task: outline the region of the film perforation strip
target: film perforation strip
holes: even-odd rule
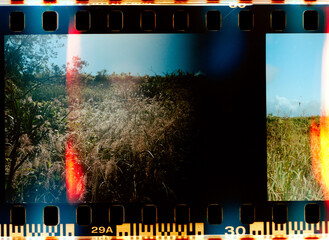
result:
[[[3,4],[19,5],[23,4],[28,5],[37,5],[41,4],[48,5],[75,5],[73,4],[82,5],[114,5],[123,3],[124,4],[161,4],[165,5],[174,4],[219,4],[223,5],[238,4],[260,4],[258,5],[265,4],[303,4],[308,5],[325,4],[329,3],[325,0],[302,0],[298,1],[292,0],[284,1],[286,0],[241,0],[234,2],[230,0],[202,0],[204,1],[196,0],[192,0],[180,1],[174,0],[170,1],[166,0],[142,0],[138,1],[126,0],[121,1],[111,0],[3,0]]]
[[[140,22],[139,30],[142,32],[147,33],[157,32],[158,27],[157,20],[163,25],[163,19],[158,19],[159,15],[152,9],[147,9],[140,12],[139,22]],[[111,10],[104,19],[104,23],[107,27],[104,31],[109,31],[115,33],[121,32],[122,30],[127,29],[127,22],[123,20],[128,16],[120,10]],[[190,32],[189,28],[191,15],[187,10],[178,9],[173,11],[171,28],[173,32]],[[275,32],[280,32],[285,31],[287,24],[287,15],[285,11],[281,9],[277,10],[273,10],[269,15],[269,25],[271,30]],[[87,10],[77,11],[75,15],[75,28],[79,33],[89,32],[93,32],[92,25],[92,14]],[[204,16],[204,30],[213,31],[219,31],[223,24],[221,12],[217,10],[208,10]],[[61,17],[57,11],[45,11],[42,15],[42,22],[43,30],[50,33],[58,31],[58,25],[61,20]],[[320,22],[319,14],[317,10],[306,10],[301,17],[302,19],[303,28],[309,32],[313,32],[319,30]],[[243,31],[250,31],[254,29],[255,19],[255,15],[252,10],[248,10],[240,9],[238,16],[238,21],[239,29]],[[10,13],[9,20],[9,27],[12,32],[18,33],[23,32],[26,26],[25,13],[20,11],[15,11]],[[193,18],[201,16],[192,15]],[[325,23],[321,23],[322,27]]]
[[[87,205],[81,205],[76,208],[76,222],[78,225],[87,226],[92,224],[93,220],[92,208]],[[273,223],[282,225],[288,223],[288,207],[284,204],[275,204],[271,207],[272,211],[272,217]],[[158,218],[157,207],[154,205],[146,205],[141,208],[141,217],[140,221],[145,225],[151,225],[158,222]],[[59,224],[60,220],[59,208],[55,206],[46,206],[43,211],[43,220],[45,226],[55,226]],[[213,225],[217,225],[223,223],[223,213],[222,206],[218,204],[212,204],[207,207],[207,222]],[[318,204],[314,203],[305,204],[304,212],[305,216],[305,222],[309,224],[318,224],[320,221],[320,208]],[[253,224],[255,220],[256,207],[252,204],[242,204],[239,210],[240,222],[243,224]],[[110,224],[122,225],[125,221],[125,208],[120,205],[114,205],[109,208],[109,216],[108,220]],[[174,222],[178,224],[187,224],[191,221],[190,214],[190,208],[186,205],[177,205],[174,209]],[[27,216],[26,215],[26,211],[24,206],[15,206],[11,208],[10,217],[13,226],[18,226],[25,225]]]

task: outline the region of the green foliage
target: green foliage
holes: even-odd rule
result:
[[[108,87],[111,83],[111,81],[109,75],[107,74],[107,70],[101,70],[103,71],[99,71],[92,82],[91,81],[92,85],[102,85],[106,87]]]
[[[38,35],[16,35],[14,36],[7,36],[5,40],[4,50],[5,60],[5,67],[6,79],[10,79],[20,88],[29,87],[29,83],[33,81],[36,75],[42,72],[50,74],[57,74],[61,71],[59,67],[50,67],[48,62],[50,58],[55,58],[57,54],[56,48],[62,46],[58,41],[66,36],[58,35],[53,35],[46,38]],[[51,42],[55,42],[54,46]],[[55,39],[55,41],[51,41]]]
[[[310,129],[312,120],[319,121],[319,117],[300,117],[288,118],[276,117],[271,115],[267,117],[267,173],[268,199],[271,201],[278,201],[305,200],[309,201],[314,200],[323,200],[323,194],[320,186],[313,175],[311,150],[310,141]]]
[[[21,91],[19,91],[11,81],[7,80],[5,86],[5,128],[6,156],[7,182],[9,183],[14,179],[16,180],[7,189],[9,195],[18,201],[23,199],[23,195],[25,195],[24,200],[31,198],[35,201],[32,191],[36,194],[37,191],[45,193],[45,197],[47,196],[45,191],[40,191],[40,187],[44,187],[44,185],[39,185],[37,181],[44,182],[45,178],[44,173],[44,169],[50,170],[51,166],[46,167],[42,166],[34,168],[31,166],[43,156],[45,151],[49,151],[55,143],[51,141],[50,137],[55,131],[62,134],[66,132],[66,125],[65,116],[67,114],[61,103],[57,101],[34,101],[30,95],[21,96]],[[49,158],[43,158],[43,162],[47,161],[50,163],[61,161],[58,157]],[[19,174],[15,173],[19,168]],[[53,178],[49,176],[49,180]],[[57,173],[62,175],[62,172]]]
[[[64,107],[65,98],[63,95],[63,86],[60,94],[53,86],[63,85],[64,69],[47,63],[49,59],[55,57],[58,53],[54,50],[60,45],[57,40],[51,43],[51,40],[63,38],[60,36],[52,36],[48,38],[44,38],[34,35],[25,36],[21,35],[19,36],[7,36],[5,43],[5,107],[4,111],[5,115],[5,156],[6,192],[7,198],[11,201],[29,201],[33,202],[40,201],[51,201],[59,196],[57,191],[63,188],[63,184],[51,185],[50,182],[56,179],[63,181],[63,161],[60,165],[55,162],[62,159],[51,155],[54,151],[55,145],[57,144],[53,136],[56,132],[62,134],[66,132],[66,119],[67,111]],[[46,95],[46,90],[53,96]],[[62,97],[61,102],[55,98]]]
[[[62,84],[45,84],[38,87],[37,91],[35,91],[31,92],[31,96],[33,100],[40,102],[45,101],[50,101],[54,99],[61,99],[62,102],[65,103],[66,93],[66,86]]]
[[[195,93],[195,88],[200,86],[200,81],[201,77],[194,76],[194,75],[189,73],[185,73],[179,70],[170,74],[166,74],[166,76],[162,76],[158,75],[148,77],[147,80],[142,83],[139,89],[140,93],[147,97],[153,98],[154,97],[158,98],[162,98],[170,100],[175,100],[183,98],[187,98],[192,97],[191,93]]]

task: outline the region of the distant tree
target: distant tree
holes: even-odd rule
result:
[[[82,72],[82,69],[87,66],[88,66],[88,63],[77,56],[73,56],[73,58],[67,63],[66,72],[66,81],[67,87],[70,87],[70,85],[80,85],[80,83],[84,83],[85,82],[87,77],[89,77],[89,76]]]
[[[59,40],[66,37],[59,35],[54,35],[46,38],[39,35],[13,35],[15,36],[10,36],[5,39],[4,53],[5,59],[5,80],[11,79],[18,87],[23,87],[27,86],[25,81],[23,84],[22,80],[28,81],[34,80],[36,74],[42,73],[58,73],[60,68],[51,68],[49,62],[50,58],[56,58],[58,53],[55,49],[59,47],[63,47]]]
[[[98,71],[96,76],[94,80],[94,83],[98,85],[98,84],[109,85],[110,83],[110,77],[107,71],[107,70],[103,69],[105,70],[99,71]]]

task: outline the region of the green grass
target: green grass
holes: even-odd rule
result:
[[[323,200],[324,197],[320,186],[314,176],[312,168],[312,162],[310,136],[310,128],[312,119],[318,122],[320,117],[296,117],[292,118],[268,116],[267,119],[267,178],[268,200],[273,201]]]

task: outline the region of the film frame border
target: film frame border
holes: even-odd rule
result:
[[[325,29],[327,12],[325,6],[301,6],[304,10],[298,14],[287,11],[286,5],[269,5],[273,10],[264,14],[255,13],[255,9],[264,7],[259,5],[241,6],[209,6],[209,11],[200,13],[200,7],[196,6],[161,6],[166,11],[159,11],[159,7],[150,5],[130,6],[116,5],[118,6],[102,6],[108,10],[100,16],[97,16],[97,6],[77,6],[79,10],[68,18],[67,14],[60,11],[61,7],[55,5],[42,12],[41,21],[43,25],[47,23],[50,27],[46,26],[40,31],[38,24],[35,27],[35,21],[30,21],[19,6],[12,6],[18,9],[11,12],[9,16],[2,18],[3,22],[2,27],[6,34],[29,34],[36,30],[38,34],[42,33],[57,34],[65,33],[65,27],[68,22],[74,19],[74,26],[77,33],[85,33],[89,34],[96,33],[180,33],[204,33],[210,31],[221,32],[221,29],[231,24],[224,20],[222,14],[218,9],[229,8],[240,12],[235,20],[241,31],[247,31],[273,33],[324,33],[328,31]],[[154,23],[151,29],[144,29],[143,21],[144,15],[150,13],[153,15]],[[119,23],[118,18],[110,19],[112,14],[121,14],[121,23]],[[111,27],[111,19],[114,24],[121,25],[121,27]],[[264,23],[260,23],[259,18],[267,19]],[[77,16],[83,23],[77,25]],[[138,13],[131,10],[138,7]],[[218,15],[208,17],[208,13]],[[43,14],[51,14],[51,17],[45,16]],[[183,26],[175,27],[175,23]],[[216,25],[208,29],[208,25]],[[34,8],[42,9],[41,5]],[[51,10],[55,8],[58,10]],[[298,22],[296,25],[296,18]]]
[[[319,28],[314,31],[313,30],[310,32],[309,32],[305,30],[303,30],[307,32],[306,33],[314,34],[312,33],[315,32],[326,32],[326,30],[324,28],[324,22],[319,21]],[[321,15],[321,11],[320,12],[320,17],[323,16],[321,17],[325,16],[323,15]],[[93,33],[92,31],[89,33]],[[293,32],[295,31],[290,30]],[[309,10],[304,10],[307,11]],[[324,19],[324,18],[321,18],[323,19]],[[288,30],[287,32],[289,32]],[[323,11],[322,13],[323,14]]]

